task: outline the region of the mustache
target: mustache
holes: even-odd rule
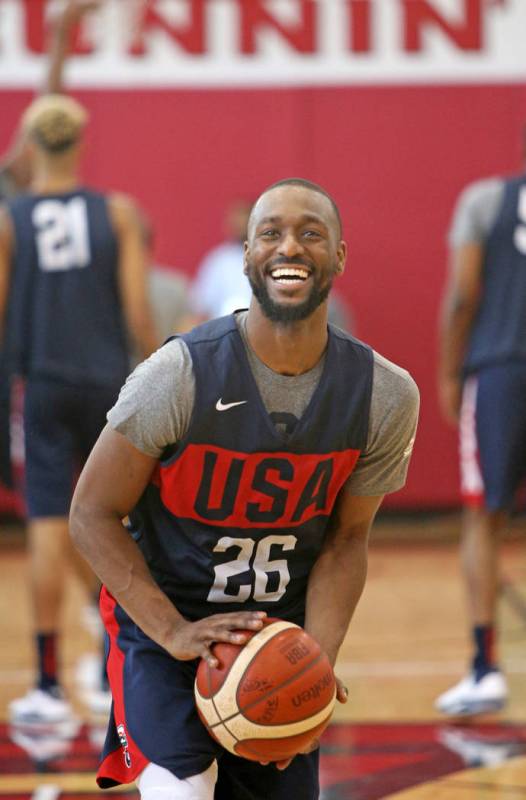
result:
[[[267,262],[265,266],[266,271],[270,271],[273,267],[287,265],[294,266],[303,266],[307,268],[312,272],[315,270],[315,264],[309,259],[294,257],[288,257],[282,256],[280,257],[276,257]]]

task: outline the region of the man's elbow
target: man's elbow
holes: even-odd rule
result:
[[[69,529],[71,538],[74,545],[81,554],[85,555],[87,551],[90,536],[90,532],[93,528],[93,512],[83,500],[74,496],[70,509],[69,520]]]

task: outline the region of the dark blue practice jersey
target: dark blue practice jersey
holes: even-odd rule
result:
[[[81,384],[100,385],[121,384],[127,375],[129,366],[128,346],[118,287],[118,243],[110,221],[106,200],[103,195],[86,189],[79,189],[69,193],[53,195],[22,195],[7,204],[13,221],[15,243],[13,255],[7,345],[12,370],[22,374],[55,378]]]
[[[279,432],[263,404],[233,315],[204,324],[183,337],[190,350],[196,379],[195,406],[187,434],[177,447],[166,449],[151,482],[130,517],[131,529],[157,582],[187,618],[194,619],[220,612],[261,608],[273,615],[302,623],[308,575],[318,556],[337,494],[354,468],[367,439],[373,372],[373,355],[370,348],[331,326],[323,374],[306,410],[291,433]]]
[[[465,371],[470,372],[485,366],[513,360],[526,360],[526,175],[506,181],[500,212],[486,242],[482,277],[483,283],[481,303],[474,322],[465,363]]]

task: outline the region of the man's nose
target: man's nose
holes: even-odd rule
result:
[[[303,247],[297,236],[292,232],[284,234],[280,242],[279,249],[279,253],[288,257],[292,257],[297,254],[303,252]]]

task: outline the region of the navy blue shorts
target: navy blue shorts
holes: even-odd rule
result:
[[[464,388],[460,420],[460,457],[462,498],[466,506],[483,507],[491,511],[511,509],[518,486],[526,476],[526,362],[513,362],[483,368],[467,379]]]
[[[106,740],[96,780],[101,788],[134,781],[149,762],[162,766],[181,779],[202,773],[217,759],[219,775],[214,794],[215,800],[289,800],[295,796],[305,800],[317,800],[319,793],[318,768],[319,752],[297,756],[286,770],[280,771],[272,764],[265,766],[230,754],[212,739],[199,719],[195,705],[193,687],[198,661],[177,661],[145,635],[130,619],[103,586],[100,606],[109,641],[107,667],[113,702]]]
[[[120,386],[110,387],[78,386],[45,378],[31,378],[26,382],[24,408],[25,460],[26,464],[26,500],[29,518],[68,516],[75,480],[106,422],[106,413],[117,399]]]

